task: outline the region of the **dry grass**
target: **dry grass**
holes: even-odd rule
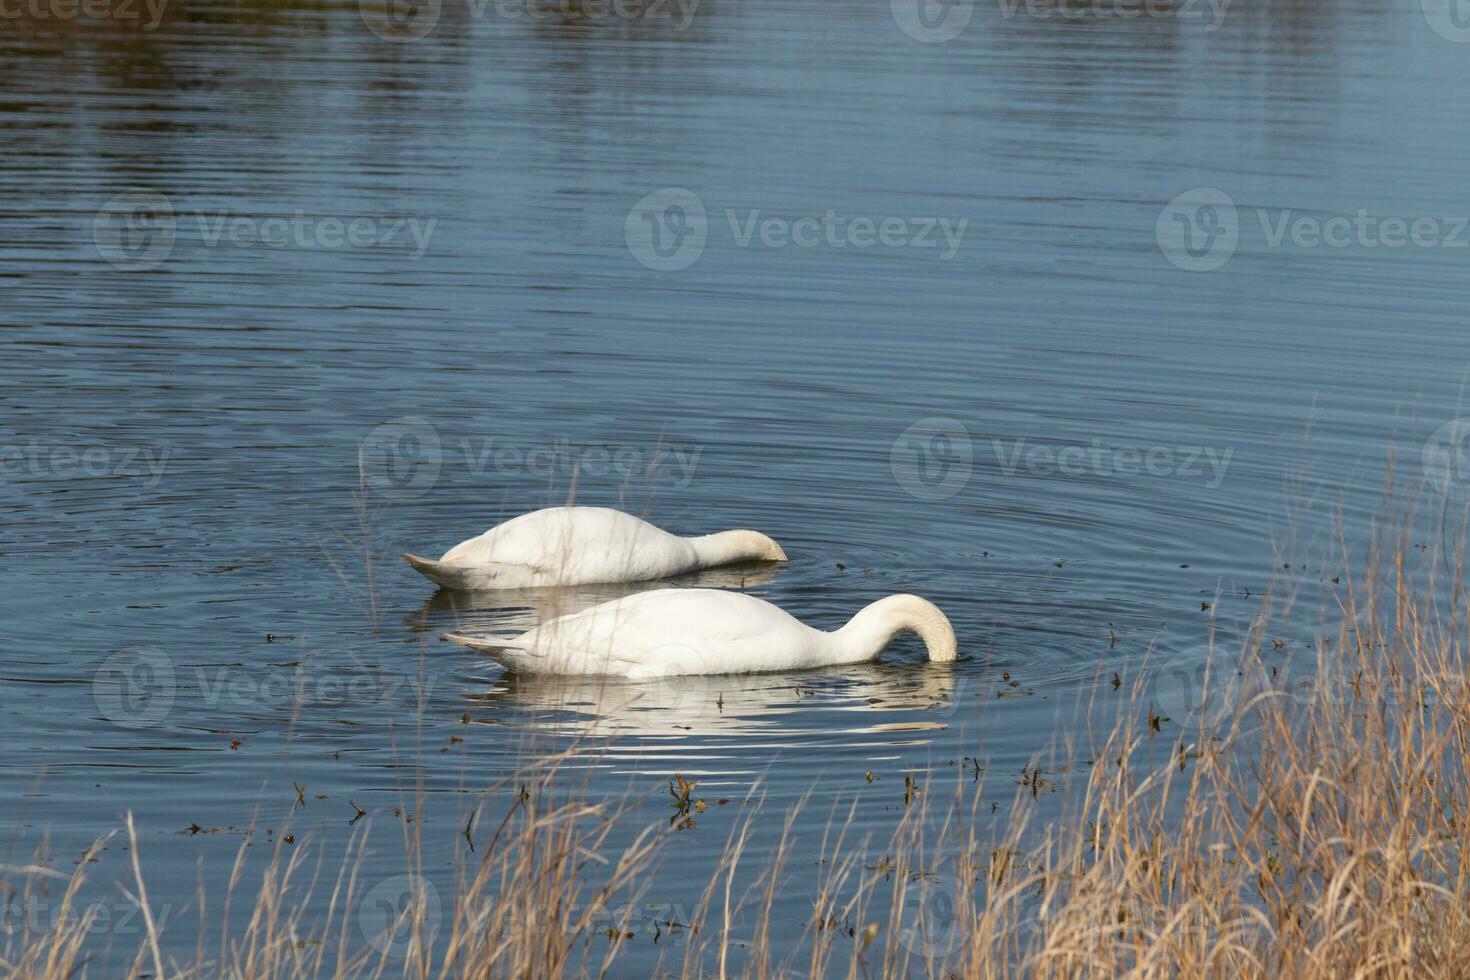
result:
[[[1136,679],[1129,709],[1113,715],[1090,751],[1085,786],[1075,785],[1063,818],[1038,822],[1021,786],[1013,817],[999,837],[981,830],[981,783],[957,772],[952,787],[937,777],[905,812],[890,840],[856,840],[852,805],[835,811],[795,863],[798,807],[781,816],[752,805],[741,812],[667,973],[685,975],[965,976],[1470,976],[1470,887],[1464,857],[1470,818],[1466,764],[1470,746],[1463,568],[1441,555],[1464,555],[1462,538],[1431,558],[1401,529],[1339,590],[1336,633],[1290,655],[1291,684],[1283,681],[1288,654],[1273,648],[1263,619],[1216,682],[1232,701],[1216,727],[1196,732],[1150,721],[1155,706],[1146,674]],[[245,889],[238,861],[227,900],[254,908],[244,935],[224,932],[190,964],[168,963],[151,922],[137,952],[134,972],[238,977],[617,975],[627,945],[615,916],[651,882],[670,828],[661,822],[612,854],[609,834],[626,813],[586,802],[555,758],[540,758],[514,781],[511,806],[492,820],[481,813],[453,895],[443,901],[407,889],[384,922],[394,945],[355,943],[346,912],[362,904],[366,820],[333,876],[308,868],[309,846],[278,848],[258,888]],[[62,916],[44,930],[10,935],[0,968],[19,977],[74,977],[88,972],[86,916]],[[796,944],[789,923],[772,924],[776,895],[793,889],[811,897],[811,916]],[[747,854],[757,821],[785,820],[775,853]],[[135,898],[146,907],[146,859],[133,840]],[[409,881],[419,874],[417,830],[404,836]],[[46,879],[38,868],[7,871],[25,890]],[[60,901],[74,904],[89,863],[83,861]],[[327,914],[310,920],[302,910],[325,889]],[[756,884],[736,886],[756,866]]]

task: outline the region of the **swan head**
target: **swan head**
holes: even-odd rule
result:
[[[930,661],[936,663],[949,663],[957,660],[957,637],[949,620],[935,604],[919,596],[911,594],[894,594],[879,600],[861,610],[844,629],[871,635],[878,641],[880,650],[898,633],[915,632],[925,644]]]
[[[759,550],[759,560],[778,562],[784,562],[788,560],[783,548],[772,538],[760,532],[743,530],[731,533],[742,535],[752,550]]]
[[[763,561],[784,562],[788,560],[785,552],[775,540],[763,533],[751,530],[737,529],[690,539],[704,564],[708,566],[740,561]]]

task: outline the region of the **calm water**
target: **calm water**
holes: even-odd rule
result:
[[[667,818],[667,777],[698,776],[704,795],[732,798],[669,843],[654,899],[691,906],[753,787],[768,800],[754,850],[773,847],[786,806],[813,794],[797,830],[815,837],[834,803],[858,798],[857,822],[880,840],[901,814],[904,775],[940,785],[965,755],[987,760],[999,825],[1013,809],[1014,775],[1035,759],[1086,760],[1076,709],[1115,671],[1133,677],[1151,646],[1189,665],[1214,625],[1227,638],[1250,622],[1268,585],[1299,596],[1282,635],[1309,637],[1332,602],[1336,531],[1360,558],[1392,462],[1397,489],[1420,492],[1424,444],[1460,415],[1470,349],[1469,150],[1470,30],[1415,3],[1291,2],[1192,8],[958,4],[947,21],[881,0],[819,5],[711,0],[630,18],[595,9],[544,18],[446,0],[423,38],[381,38],[352,3],[172,4],[159,19],[99,21],[34,12],[0,21],[0,290],[4,556],[0,783],[10,863],[26,863],[41,844],[61,871],[131,809],[170,952],[192,955],[199,882],[218,892],[249,823],[291,829],[337,861],[356,800],[376,824],[366,881],[403,873],[399,807],[420,820],[430,877],[448,900],[464,820],[526,751],[586,736],[590,792],[637,804],[626,831]],[[527,623],[548,612],[542,599],[436,596],[396,555],[438,552],[512,514],[570,498],[634,510],[677,533],[759,527],[787,547],[789,566],[717,576],[829,628],[885,592],[919,591],[947,609],[962,640],[955,670],[926,668],[912,639],[872,667],[818,675],[699,679],[629,693],[513,679],[437,633]],[[138,944],[136,921],[103,929],[92,971],[112,976]],[[781,895],[777,918],[796,941],[816,886],[803,867]],[[93,897],[123,916],[124,848],[103,854]],[[681,954],[640,934],[629,969]],[[1056,772],[1046,811],[1086,775]]]

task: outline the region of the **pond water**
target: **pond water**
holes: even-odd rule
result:
[[[1156,655],[1186,669],[1261,613],[1264,592],[1296,598],[1278,633],[1307,642],[1331,611],[1343,554],[1361,559],[1386,488],[1460,508],[1467,364],[1470,31],[1433,3],[1056,4],[1044,2],[790,4],[709,0],[644,9],[444,2],[388,23],[374,7],[289,0],[261,6],[176,1],[99,21],[39,5],[1,24],[0,420],[7,640],[0,652],[0,781],[10,865],[37,853],[62,872],[130,810],[168,953],[187,961],[197,934],[196,891],[224,884],[246,826],[290,827],[334,859],[352,832],[353,800],[379,825],[362,875],[370,883],[402,874],[401,812],[420,821],[427,877],[448,897],[467,813],[507,806],[528,747],[577,746],[589,794],[630,803],[626,834],[669,815],[667,781],[676,772],[732,802],[671,838],[652,896],[691,906],[753,792],[766,800],[751,848],[773,848],[789,805],[808,798],[795,830],[818,836],[835,806],[857,800],[855,825],[880,839],[902,814],[905,776],[942,784],[967,756],[985,760],[999,823],[1011,812],[1019,772],[1041,759],[1056,770],[1040,809],[1060,805],[1088,754],[1078,711]],[[437,634],[531,623],[557,605],[540,596],[438,596],[397,555],[439,552],[517,512],[569,500],[628,508],[679,534],[757,527],[783,543],[789,565],[711,574],[704,584],[746,588],[813,624],[832,628],[876,596],[912,590],[943,606],[960,636],[960,663],[934,669],[909,637],[874,666],[806,675],[687,680],[634,691],[516,678]],[[775,919],[796,944],[811,910],[812,883],[799,873],[780,894]],[[92,971],[111,976],[137,949],[137,922],[101,935]],[[123,911],[124,850],[102,856],[94,898]],[[640,936],[623,962],[634,973],[678,953]]]

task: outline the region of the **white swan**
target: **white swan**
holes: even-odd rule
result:
[[[514,638],[478,638],[446,633],[443,638],[486,653],[509,669],[533,673],[618,676],[639,679],[695,674],[754,673],[852,664],[874,660],[898,633],[908,630],[920,635],[933,662],[950,662],[957,658],[956,636],[947,618],[934,604],[915,595],[894,594],[864,607],[842,628],[829,633],[807,626],[771,603],[743,593],[702,589],[663,589],[632,595],[548,622]]]
[[[632,515],[609,508],[576,506],[543,509],[521,515],[451,548],[438,562],[410,554],[403,555],[409,565],[433,581],[448,588],[466,590],[537,587],[644,581],[741,561],[786,561],[786,554],[774,540],[756,531],[733,530],[692,538],[678,537]]]

